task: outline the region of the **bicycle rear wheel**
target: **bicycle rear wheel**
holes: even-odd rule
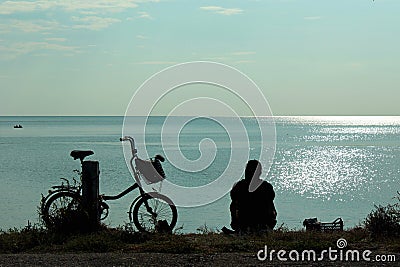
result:
[[[133,221],[136,227],[139,231],[146,232],[171,232],[175,226],[177,221],[177,210],[175,206],[172,201],[167,196],[155,193],[144,195],[140,198],[134,207],[133,211],[130,212],[130,220]]]
[[[47,201],[46,201],[42,210],[42,218],[47,228],[60,228],[64,227],[68,224],[71,224],[72,220],[78,219],[77,216],[81,216],[82,214],[81,198],[79,194],[69,191],[60,191],[49,197]]]

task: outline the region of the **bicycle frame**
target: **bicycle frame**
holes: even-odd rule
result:
[[[114,200],[119,199],[128,194],[137,188],[139,188],[140,194],[132,203],[136,203],[141,197],[147,193],[142,189],[140,179],[139,172],[136,167],[133,163],[136,158],[138,158],[137,154],[137,150],[135,146],[135,142],[133,138],[129,136],[124,136],[126,137],[120,138],[120,141],[129,141],[131,149],[132,155],[132,156],[129,162],[130,162],[130,166],[133,172],[135,180],[135,183],[131,186],[119,194],[114,196],[110,196],[104,195],[102,197],[103,200]],[[148,206],[147,202],[145,202],[145,205],[147,209],[151,212],[151,210]]]
[[[138,158],[137,154],[137,150],[135,146],[135,142],[133,138],[129,136],[124,136],[123,138],[119,138],[121,142],[125,141],[129,141],[131,149],[132,156],[129,162],[131,168],[133,172],[136,183],[124,191],[120,194],[114,197],[121,197],[127,194],[132,191],[138,187],[140,192],[140,194],[134,201],[134,203],[139,199],[145,195],[146,193],[142,188],[140,180],[139,171],[133,163],[136,158]],[[149,207],[147,201],[145,201],[145,206],[147,210],[151,213],[153,213],[152,209]],[[117,199],[119,198],[115,198],[113,199]]]
[[[129,136],[124,136],[126,137],[120,138],[120,141],[129,141],[131,149],[132,156],[129,162],[134,175],[135,180],[141,190],[141,184],[138,170],[137,169],[134,165],[134,163],[133,163],[136,158],[138,158],[137,154],[137,150],[135,146],[135,142],[133,138]]]
[[[119,199],[133,191],[137,188],[139,188],[140,192],[140,195],[135,198],[132,204],[132,205],[136,203],[145,193],[143,189],[136,183],[134,184],[119,194],[114,196],[110,196],[104,195],[101,196],[101,199],[105,201],[110,200],[115,200]],[[145,203],[147,209],[147,202],[146,204]],[[109,206],[106,203],[107,207]]]

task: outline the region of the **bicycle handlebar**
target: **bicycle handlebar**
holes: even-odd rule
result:
[[[132,159],[136,157],[137,155],[137,150],[135,146],[135,142],[133,138],[129,136],[125,136],[121,138],[120,139],[121,142],[125,141],[129,141],[131,146],[132,154],[133,158]],[[158,154],[153,158],[160,160],[162,162],[164,162],[164,157]]]
[[[130,143],[133,157],[137,157],[136,156],[137,151],[135,147],[135,142],[133,138],[129,136],[125,136],[121,138],[120,139],[121,142],[125,141],[129,141]]]
[[[125,136],[118,139],[121,141],[133,140],[133,138],[129,136]]]

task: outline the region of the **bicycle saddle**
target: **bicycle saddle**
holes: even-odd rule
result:
[[[74,160],[79,159],[81,160],[79,161],[83,161],[84,158],[90,155],[94,154],[94,152],[89,150],[88,151],[74,150],[72,152],[71,150],[70,156],[74,158]]]

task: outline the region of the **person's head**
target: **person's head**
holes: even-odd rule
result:
[[[245,173],[245,179],[247,180],[251,180],[253,177],[258,178],[260,177],[262,171],[262,167],[259,161],[257,160],[249,160],[246,166]]]

